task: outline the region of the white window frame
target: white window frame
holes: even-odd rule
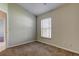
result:
[[[44,34],[42,34],[43,33],[42,29],[43,29],[41,26],[41,33],[40,32],[41,38],[44,38],[51,39],[52,35],[52,18],[50,17],[45,18],[41,19],[41,24],[42,22],[42,20],[49,19],[50,19],[50,37],[46,37],[42,35]],[[41,25],[42,27],[42,24]]]

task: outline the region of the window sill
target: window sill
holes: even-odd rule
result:
[[[46,39],[50,39],[52,38],[42,37],[41,38]]]

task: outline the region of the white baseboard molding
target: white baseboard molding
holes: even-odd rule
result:
[[[4,42],[0,42],[0,52],[4,51],[6,48],[6,46]]]
[[[4,51],[6,48],[4,48],[0,50],[0,52]]]
[[[34,40],[29,40],[27,41],[22,43],[9,46],[6,47],[9,48],[21,45],[25,44],[36,41]]]
[[[45,43],[47,42],[37,41],[39,42],[47,44],[53,46],[66,50],[71,52],[79,54],[79,52],[77,51],[76,51],[66,48],[53,44]]]

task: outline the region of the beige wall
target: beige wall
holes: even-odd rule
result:
[[[38,38],[37,36],[38,41],[52,45],[54,45],[61,48],[69,50],[74,52],[79,53],[79,4],[66,4],[57,9],[53,11],[51,11],[47,13],[43,14],[39,16],[38,15],[37,23],[38,25],[37,26]],[[44,19],[46,17],[52,17],[52,38],[50,39],[44,39],[40,38],[40,21],[43,17]]]

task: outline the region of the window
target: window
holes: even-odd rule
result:
[[[51,18],[44,18],[46,19],[42,19],[41,22],[41,37],[47,38],[51,38]]]

